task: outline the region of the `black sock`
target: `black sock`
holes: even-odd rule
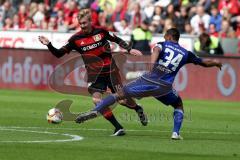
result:
[[[143,112],[143,108],[139,105],[137,104],[134,108],[136,112]]]
[[[114,115],[110,115],[112,116],[106,117],[104,118],[106,119],[118,130],[123,128],[121,125],[116,119]]]

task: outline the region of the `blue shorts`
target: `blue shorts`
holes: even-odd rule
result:
[[[172,89],[168,94],[158,97],[154,97],[161,102],[166,105],[178,106],[178,105],[182,104],[182,100],[180,96],[178,94],[175,89]]]
[[[161,102],[166,105],[175,105],[180,103],[181,102],[182,102],[180,97],[174,89],[173,89],[171,84],[169,84],[162,82],[156,82],[150,81],[144,78],[141,77],[129,83],[123,87],[123,91],[125,96],[128,97],[138,98],[149,97],[154,97]]]

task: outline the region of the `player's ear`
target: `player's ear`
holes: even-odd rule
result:
[[[165,33],[164,38],[166,41],[167,39],[167,35]]]
[[[165,34],[164,37],[164,39],[168,41],[169,40],[171,40],[171,35],[167,34]]]

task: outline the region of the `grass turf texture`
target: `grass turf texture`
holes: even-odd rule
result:
[[[156,159],[201,160],[210,159],[223,160],[240,159],[240,103],[234,102],[224,102],[184,100],[185,110],[186,116],[183,125],[182,134],[184,141],[174,141],[170,140],[172,125],[172,108],[164,106],[155,100],[148,98],[139,101],[143,106],[150,119],[149,125],[146,127],[141,126],[137,120],[134,111],[129,110],[124,107],[117,107],[114,111],[117,117],[127,130],[127,135],[123,137],[109,137],[113,129],[111,125],[101,117],[83,124],[79,125],[72,122],[64,122],[58,125],[48,124],[46,120],[46,114],[48,110],[60,101],[66,99],[74,100],[71,110],[75,112],[87,111],[92,105],[91,98],[79,96],[71,96],[50,92],[15,91],[5,90],[0,90],[0,160],[9,160],[13,159],[24,160],[43,160],[62,159],[73,160],[77,159],[82,160],[106,160],[110,159],[119,160],[125,159],[129,160],[134,159]],[[35,141],[63,139],[68,139],[70,138],[62,135],[64,133],[85,137],[82,141],[51,143],[7,143],[1,141]],[[45,134],[32,132],[23,132],[18,130],[43,132],[46,131],[60,134]]]

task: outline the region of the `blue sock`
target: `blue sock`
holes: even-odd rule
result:
[[[180,109],[176,109],[175,108],[173,117],[174,119],[174,125],[173,132],[176,132],[178,135],[181,128],[182,123],[184,114],[183,112],[184,111]]]
[[[100,101],[93,110],[95,111],[102,112],[108,107],[116,102],[116,97],[114,95],[110,95],[108,96],[102,100],[101,99],[101,103]]]

